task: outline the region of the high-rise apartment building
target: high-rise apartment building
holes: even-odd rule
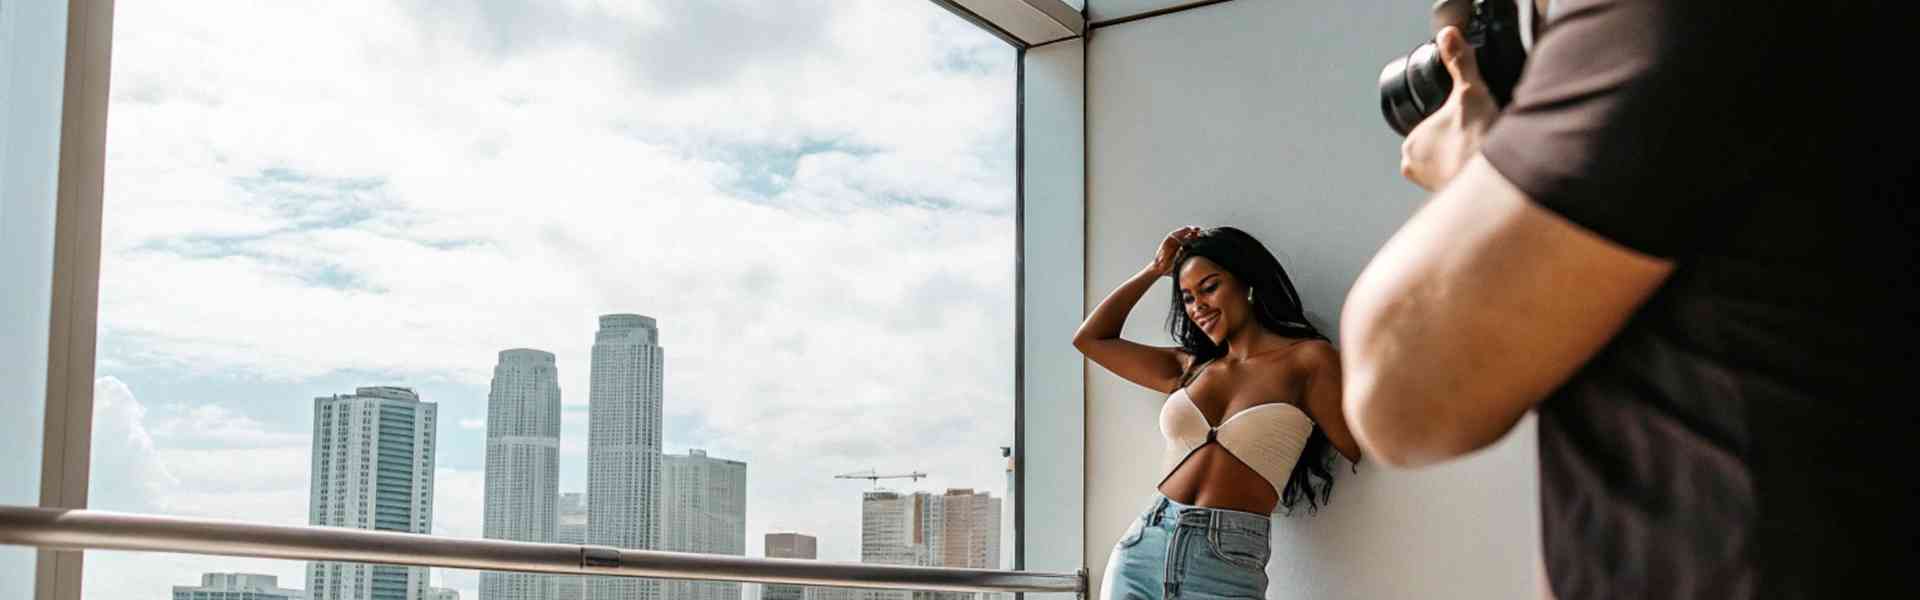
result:
[[[928,566],[992,569],[1000,568],[1000,550],[1002,501],[985,492],[976,492],[970,489],[950,489],[941,495],[928,495],[924,512]],[[916,597],[935,600],[970,600],[975,594],[967,592],[919,592]]]
[[[354,394],[314,398],[309,517],[310,525],[430,534],[434,486],[436,405],[421,401],[409,387],[358,387]],[[429,581],[428,568],[331,562],[311,562],[307,570],[308,594],[312,600],[423,600]]]
[[[733,555],[745,555],[745,518],[747,466],[744,462],[711,457],[703,450],[694,449],[683,455],[667,455],[663,457],[659,523],[662,534],[660,549],[669,551]],[[663,583],[665,600],[740,600],[741,585],[736,582],[697,582],[674,580]]]
[[[592,350],[589,399],[588,543],[627,549],[654,549],[661,539],[657,523],[661,453],[663,352],[655,319],[633,314],[601,315]],[[588,580],[589,600],[659,600],[659,581],[637,578],[597,577]]]
[[[798,533],[769,533],[764,535],[764,553],[767,558],[798,559],[817,560],[817,537]],[[807,600],[807,586],[776,584],[763,584],[761,588],[760,600]]]
[[[483,536],[489,539],[541,542],[556,541],[561,397],[554,354],[525,348],[500,351],[488,395]],[[552,600],[554,580],[549,575],[484,571],[480,575],[479,600]]]
[[[929,496],[929,509],[926,514],[929,519],[929,566],[990,569],[1000,568],[1000,552],[1002,501],[985,492],[977,492],[971,489],[949,489],[943,495]]]
[[[303,600],[307,597],[302,590],[278,588],[277,576],[239,573],[206,573],[201,576],[201,586],[172,586],[172,600]]]
[[[576,544],[585,544],[588,521],[588,513],[584,493],[570,492],[560,494],[557,512],[557,535],[555,541],[559,543]],[[584,600],[585,592],[585,578],[581,576],[554,576],[554,600]]]
[[[425,597],[425,600],[461,600],[461,596],[458,590],[449,588],[435,587],[430,587]]]
[[[922,513],[925,507],[926,494],[874,490],[862,494],[861,563],[905,565],[926,565],[926,544]],[[863,590],[854,593],[859,600],[908,600],[910,592],[897,590]]]
[[[919,492],[910,494],[887,491],[870,491],[863,494],[862,517],[862,562],[874,563],[967,568],[999,568],[1000,523],[1002,502],[989,494],[968,489],[951,489],[940,495]],[[961,592],[910,592],[890,590],[863,591],[857,596],[862,600],[961,600],[972,598],[974,594]]]

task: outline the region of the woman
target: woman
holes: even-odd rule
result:
[[[1158,497],[1121,539],[1110,560],[1103,585],[1102,599],[1151,600],[1181,596],[1263,598],[1271,513],[1306,503],[1310,511],[1325,503],[1331,491],[1330,447],[1356,463],[1360,453],[1342,418],[1339,357],[1324,335],[1306,320],[1300,298],[1280,263],[1256,239],[1238,229],[1185,227],[1168,234],[1147,267],[1109,294],[1078,329],[1073,344],[1089,359],[1125,379],[1167,395],[1159,422],[1166,446]],[[1162,275],[1176,278],[1167,325],[1179,348],[1152,347],[1119,338],[1127,314]]]

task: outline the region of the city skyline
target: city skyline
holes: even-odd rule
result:
[[[500,350],[488,399],[484,536],[491,539],[585,543],[592,530],[588,494],[558,490],[559,405],[558,360],[554,353],[527,348]],[[871,490],[862,494],[862,562],[977,568],[999,567],[1003,500],[970,489],[952,488],[941,494]],[[435,462],[431,425],[437,404],[422,402],[412,387],[360,386],[351,394],[315,398],[314,489],[311,512],[322,516],[342,503],[341,485],[354,479],[352,457],[411,454],[410,468]],[[689,449],[685,454],[659,455],[660,475],[654,482],[656,550],[745,555],[747,463],[709,456],[703,449]],[[645,423],[649,392],[656,394],[662,360],[657,320],[633,313],[602,314],[594,349],[610,341],[611,350],[600,355],[616,390],[638,390],[640,422]],[[325,595],[312,599],[427,600],[459,596],[456,590],[426,585],[425,568],[405,568],[406,592],[340,590],[340,565],[315,562],[309,568],[309,582]],[[560,586],[557,579],[585,582],[590,578],[484,572],[480,574],[482,600],[570,600],[586,596],[586,585]],[[654,590],[665,600],[743,600],[740,583],[663,581]],[[366,526],[370,513],[375,527],[397,530],[396,510],[366,501],[373,511],[343,509],[336,526]],[[817,538],[799,533],[766,533],[766,540],[795,535],[790,549],[765,548],[767,557],[799,557],[798,540],[804,539],[806,559],[817,557]],[[842,600],[832,589],[791,586],[761,587],[789,600]],[[964,600],[972,594],[896,594],[880,592],[859,595],[864,599]],[[403,569],[348,564],[345,572],[353,579],[390,577]],[[368,445],[397,430],[416,439],[396,447]],[[423,492],[416,484],[408,510],[431,505],[431,477]],[[1001,446],[1009,493],[1015,483],[1010,448]],[[875,511],[874,501],[899,504]],[[421,527],[428,520],[407,520],[407,527]],[[380,467],[399,469],[391,459]]]

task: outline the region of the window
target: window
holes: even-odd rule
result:
[[[489,465],[514,488],[581,499],[518,504],[571,510],[598,494],[657,500],[591,512],[585,532],[504,516],[509,535],[597,537],[602,522],[628,535],[686,540],[678,549],[763,556],[766,533],[795,532],[818,538],[818,559],[862,561],[861,528],[876,486],[934,503],[954,489],[988,493],[1012,520],[1002,447],[1014,444],[1015,50],[929,2],[440,2],[118,3],[109,127],[91,504],[99,509],[404,530],[477,538],[486,533]],[[157,597],[212,572],[257,572],[315,590],[394,585],[385,571],[323,568],[287,561],[88,552],[87,599]],[[1012,543],[983,523],[1003,556],[944,556],[938,547],[907,555],[941,566],[1009,568]],[[429,584],[479,598],[476,573],[434,570]],[[727,519],[681,519],[664,498],[696,496]],[[490,415],[525,427],[489,457]],[[871,468],[876,476],[924,472],[925,479],[835,479]],[[538,411],[557,389],[558,409]]]

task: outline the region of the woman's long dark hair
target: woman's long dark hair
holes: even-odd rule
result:
[[[1258,324],[1275,333],[1292,338],[1331,341],[1307,320],[1301,299],[1282,265],[1259,241],[1243,231],[1229,226],[1206,229],[1187,240],[1174,264],[1173,274],[1189,259],[1204,256],[1253,289],[1252,312]],[[1289,514],[1303,498],[1312,513],[1329,500],[1333,482],[1331,469],[1332,447],[1324,432],[1316,425],[1283,490],[1279,503]],[[1175,284],[1167,321],[1168,331],[1185,352],[1193,356],[1190,371],[1226,354],[1226,347],[1215,344],[1189,317],[1184,307],[1179,286]],[[1182,380],[1197,374],[1189,371]]]

